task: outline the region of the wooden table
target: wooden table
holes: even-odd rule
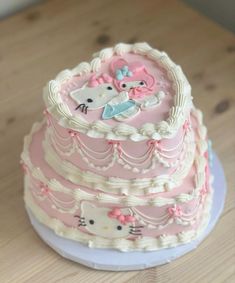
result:
[[[106,0],[98,1],[56,0],[44,2],[10,18],[0,22],[0,171],[0,283],[25,282],[72,282],[184,282],[189,283],[220,282],[235,283],[235,113],[235,36],[178,1],[116,1]],[[138,272],[110,272],[96,271],[63,259],[41,241],[32,228],[25,212],[23,200],[23,175],[20,169],[19,160],[24,135],[28,133],[33,122],[42,119],[43,104],[42,97],[42,87],[62,69],[71,68],[83,60],[88,60],[94,51],[121,41],[126,42],[134,42],[147,41],[153,46],[166,51],[183,69],[192,85],[195,104],[205,113],[205,121],[215,149],[223,163],[228,183],[228,193],[225,207],[222,217],[211,235],[193,252],[167,265]]]

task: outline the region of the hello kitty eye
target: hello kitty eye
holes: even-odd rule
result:
[[[92,226],[95,222],[95,221],[91,219],[90,221],[89,219],[89,222]]]
[[[122,87],[125,88],[126,86],[126,84],[122,84]]]
[[[88,98],[87,101],[89,103],[93,102],[94,101],[90,98]]]
[[[122,230],[122,226],[118,225],[117,228],[117,230]]]
[[[145,83],[142,81],[138,84],[141,85],[143,86]]]
[[[107,87],[108,90],[112,90],[113,88],[110,86]]]

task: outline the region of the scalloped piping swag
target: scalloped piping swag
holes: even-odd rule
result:
[[[155,237],[149,237],[145,236],[134,239],[129,239],[111,238],[109,239],[101,237],[97,235],[90,235],[76,229],[65,226],[62,221],[50,217],[36,204],[32,198],[31,193],[36,193],[36,198],[39,198],[43,200],[49,196],[56,203],[52,206],[62,212],[65,206],[68,210],[64,213],[68,213],[69,206],[74,211],[73,205],[77,203],[73,200],[61,201],[54,196],[52,192],[47,192],[47,187],[41,186],[40,191],[32,189],[30,194],[29,190],[29,185],[27,176],[26,175],[25,186],[25,200],[27,205],[35,215],[38,220],[54,230],[59,235],[71,239],[79,241],[86,244],[90,247],[105,248],[115,248],[123,251],[140,250],[154,250],[178,245],[189,242],[199,236],[207,225],[210,213],[211,197],[211,189],[209,194],[205,195],[206,199],[203,212],[201,224],[198,227],[191,230],[172,235],[168,234]],[[190,225],[196,221],[194,217],[183,215],[178,206],[168,208],[168,214],[173,216],[178,214],[177,218],[167,217],[163,220],[148,218],[144,217],[144,222],[148,224],[149,229],[153,229],[153,225],[161,229],[173,223],[172,221],[177,221],[176,223],[183,226]],[[198,171],[198,176],[195,176],[195,184],[197,189],[202,183],[202,179],[205,179],[204,172],[205,162],[204,153],[207,149],[200,141],[197,145],[197,150],[203,155],[196,157],[195,165]],[[205,128],[202,124],[201,115],[200,111],[194,111],[194,115],[199,122],[198,135],[205,138],[206,134]],[[23,154],[24,160],[30,164],[30,158],[26,151],[32,140],[32,133],[25,141],[25,145],[26,147]],[[135,211],[135,215],[140,223],[143,221],[143,215],[140,215],[140,211]],[[33,128],[33,132],[39,130],[42,125],[36,124]],[[137,230],[131,230],[132,235],[137,235]],[[60,188],[56,186],[56,189],[60,191]],[[81,225],[85,225],[85,222],[81,222]],[[196,203],[195,210],[197,207]]]
[[[173,136],[184,122],[192,106],[191,97],[191,88],[180,67],[173,63],[166,53],[153,49],[147,43],[139,43],[131,45],[122,43],[117,45],[113,48],[109,48],[101,50],[90,63],[82,63],[73,69],[63,71],[53,80],[48,83],[44,90],[44,99],[48,110],[58,121],[61,126],[75,130],[86,134],[91,137],[100,138],[105,137],[109,139],[124,140],[129,139],[135,141],[139,141],[147,139],[156,139],[169,138]],[[145,123],[142,127],[138,128],[126,124],[122,124],[115,126],[111,126],[102,121],[98,121],[90,123],[79,114],[75,116],[72,114],[68,106],[64,104],[59,93],[62,84],[74,76],[79,76],[99,71],[103,62],[105,62],[115,55],[122,55],[127,53],[132,53],[142,55],[158,63],[160,67],[165,69],[170,79],[172,80],[175,93],[174,98],[174,104],[169,112],[169,116],[167,119],[156,124],[150,123]],[[121,120],[126,112],[132,109],[130,108],[117,115]],[[138,94],[133,93],[133,96]]]
[[[39,222],[40,222],[53,230],[57,235],[70,239],[78,241],[87,245],[92,248],[113,248],[122,251],[146,251],[157,250],[163,248],[174,247],[181,244],[187,243],[193,240],[202,234],[207,225],[209,221],[212,201],[213,190],[210,190],[210,194],[208,194],[206,198],[205,207],[201,223],[197,229],[179,233],[174,235],[162,235],[158,237],[144,237],[138,238],[134,240],[122,239],[119,238],[115,239],[109,239],[85,233],[73,228],[73,227],[70,228],[64,225],[60,220],[53,218],[49,217],[42,209],[35,204],[29,191],[28,185],[25,181],[25,193],[24,198],[27,205]]]
[[[123,166],[123,169],[132,171],[136,173],[141,173],[145,174],[151,170],[155,169],[157,163],[161,164],[166,168],[179,166],[185,156],[185,151],[192,147],[193,139],[192,130],[191,128],[184,129],[184,131],[180,141],[177,145],[172,148],[168,148],[164,149],[159,143],[153,140],[149,141],[147,151],[140,157],[132,156],[122,148],[120,141],[108,141],[109,148],[102,152],[97,151],[88,147],[82,140],[77,132],[69,131],[71,136],[65,137],[60,136],[55,127],[53,122],[49,119],[51,127],[47,129],[45,136],[45,147],[52,145],[56,152],[62,157],[67,157],[77,153],[79,154],[79,159],[82,158],[83,160],[89,167],[94,168],[98,171],[106,171],[112,167],[117,163]],[[105,164],[100,165],[101,160]],[[179,150],[175,153],[173,152],[177,149]]]
[[[199,139],[196,145],[197,149],[197,154],[195,158],[194,163],[196,167],[195,184],[195,188],[192,193],[187,194],[183,193],[173,198],[153,197],[148,199],[144,199],[140,196],[123,196],[116,196],[103,193],[100,192],[96,195],[81,188],[81,183],[78,189],[71,189],[64,186],[58,181],[54,179],[48,180],[44,175],[40,168],[34,167],[31,161],[29,153],[29,148],[32,141],[33,135],[42,128],[45,122],[34,124],[31,132],[29,136],[25,137],[24,148],[21,158],[22,158],[22,161],[28,170],[26,172],[30,171],[33,178],[34,178],[42,184],[48,187],[51,191],[58,192],[62,192],[79,202],[84,199],[90,201],[94,200],[103,203],[124,204],[131,206],[145,205],[158,206],[160,207],[169,204],[174,204],[187,202],[192,200],[196,198],[200,195],[201,188],[205,182],[205,177],[206,179],[204,168],[205,168],[206,160],[204,156],[207,151],[208,147],[206,140],[205,142],[206,134],[205,128],[202,123],[202,114],[200,110],[193,109],[192,114],[198,121],[198,127],[197,132]],[[148,184],[146,180],[143,186],[151,186],[151,179]],[[127,186],[128,184],[121,183],[119,186]],[[151,188],[152,187],[148,188],[148,193],[151,193]],[[141,192],[144,194],[147,188]],[[123,194],[123,190],[119,192]],[[137,189],[140,190],[141,186]]]

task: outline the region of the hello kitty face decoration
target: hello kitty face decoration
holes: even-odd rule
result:
[[[103,75],[97,78],[94,77],[96,76],[92,76],[88,83],[84,85],[81,89],[73,90],[75,91],[70,92],[70,96],[78,103],[76,110],[80,108],[82,112],[87,113],[87,110],[91,110],[98,109],[103,107],[115,97],[118,97],[119,93],[119,91],[113,86],[111,77]]]
[[[83,201],[81,207],[81,216],[74,216],[79,218],[79,227],[83,227],[90,233],[98,236],[110,238],[119,238],[128,237],[129,235],[133,235],[137,236],[141,235],[140,226],[135,226],[135,219],[132,212],[129,208],[113,209],[101,207],[97,207],[93,204],[87,201]]]
[[[71,98],[78,104],[75,110],[79,110],[84,113],[87,114],[89,110],[94,110],[103,108],[102,118],[103,120],[114,118],[120,121],[133,117],[141,111],[159,105],[165,95],[162,93],[154,93],[155,85],[156,85],[155,78],[151,75],[143,64],[139,62],[133,62],[129,63],[120,57],[110,62],[110,74],[105,73],[98,75],[94,75],[84,84],[82,88],[71,91],[70,94]]]

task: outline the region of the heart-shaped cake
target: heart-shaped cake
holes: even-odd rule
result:
[[[72,69],[63,71],[45,86],[43,94],[46,107],[45,117],[41,123],[35,123],[30,134],[25,139],[22,162],[25,174],[25,202],[35,218],[59,235],[87,245],[92,248],[111,248],[124,251],[151,250],[172,247],[190,242],[200,236],[209,221],[212,195],[211,178],[209,167],[208,140],[206,128],[203,124],[201,112],[195,108],[192,102],[191,88],[180,66],[176,65],[165,53],[152,48],[147,43],[125,44],[120,43],[113,47],[104,49],[94,55],[90,63],[84,62]]]

